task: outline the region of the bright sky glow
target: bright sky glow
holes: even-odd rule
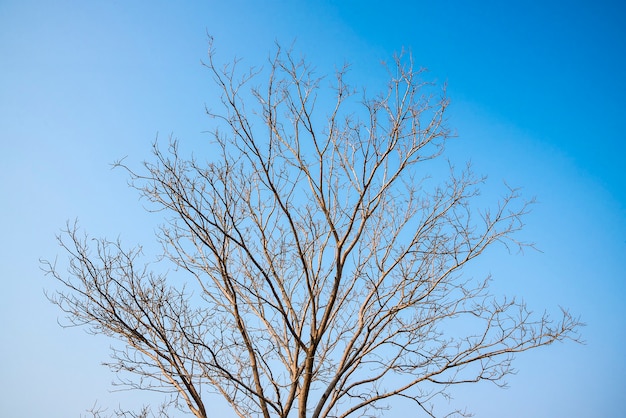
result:
[[[191,147],[206,140],[212,122],[204,116],[204,106],[213,104],[211,78],[199,62],[206,57],[207,33],[213,34],[220,59],[243,57],[243,66],[263,63],[277,42],[291,44],[323,73],[350,62],[355,83],[375,85],[384,73],[379,63],[404,47],[412,52],[416,64],[430,68],[429,77],[447,85],[452,104],[448,121],[460,136],[450,144],[451,158],[471,159],[477,172],[489,175],[486,197],[496,197],[504,179],[538,201],[521,237],[534,242],[541,251],[515,255],[494,251],[475,268],[495,275],[494,292],[523,297],[532,308],[558,313],[559,306],[567,307],[589,325],[582,330],[586,345],[563,343],[517,356],[518,374],[508,379],[511,388],[502,391],[489,383],[457,389],[452,405],[466,405],[480,417],[610,417],[623,415],[626,367],[626,162],[626,7],[619,1],[554,1],[517,2],[495,1],[286,1],[149,1],[7,0],[0,2],[0,193],[3,203],[0,208],[4,236],[0,245],[0,353],[4,364],[0,390],[0,416],[16,418],[43,417],[77,417],[96,402],[105,407],[140,405],[155,398],[141,393],[109,393],[112,374],[99,363],[108,359],[108,339],[89,336],[81,329],[62,329],[56,324],[63,314],[44,297],[43,291],[54,287],[39,269],[39,259],[63,256],[53,236],[74,217],[93,236],[121,237],[126,244],[150,243],[159,217],[145,213],[136,193],[127,187],[124,172],[110,170],[110,163],[127,155],[130,166],[150,157],[150,145],[157,135],[164,140],[172,133]],[[409,416],[409,410],[397,410],[389,416]],[[216,416],[229,416],[216,406]]]

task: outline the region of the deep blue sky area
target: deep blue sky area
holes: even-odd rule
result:
[[[522,297],[533,310],[558,313],[560,305],[568,308],[588,324],[582,331],[584,345],[567,342],[519,355],[514,364],[519,372],[508,379],[508,390],[484,384],[456,388],[450,406],[465,406],[479,417],[623,417],[623,397],[626,392],[626,268],[626,5],[617,1],[383,1],[187,1],[3,0],[0,4],[0,217],[4,234],[0,246],[0,351],[4,375],[0,383],[0,416],[13,418],[46,417],[77,417],[97,402],[104,407],[137,406],[155,399],[139,392],[110,392],[114,375],[100,363],[107,360],[110,341],[75,328],[61,329],[62,314],[43,294],[56,287],[40,270],[39,258],[64,257],[54,239],[67,220],[77,219],[90,234],[150,245],[159,216],[146,213],[123,173],[109,168],[111,163],[124,156],[131,165],[150,157],[150,145],[158,135],[164,141],[171,133],[192,150],[207,142],[211,121],[204,114],[204,106],[216,106],[216,91],[200,61],[206,58],[208,33],[214,36],[219,60],[242,57],[242,65],[263,65],[277,43],[292,45],[324,74],[351,62],[350,80],[373,91],[385,87],[382,63],[401,50],[410,51],[416,65],[429,68],[426,78],[446,86],[451,103],[447,120],[458,136],[450,142],[448,157],[456,161],[471,160],[476,171],[489,176],[482,197],[496,200],[505,181],[538,200],[519,238],[535,242],[539,250],[510,255],[505,251],[492,251],[472,267],[471,274],[493,274],[495,294]],[[384,416],[414,416],[409,406],[402,404]],[[215,416],[230,417],[217,400]]]

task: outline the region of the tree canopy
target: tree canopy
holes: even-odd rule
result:
[[[467,166],[445,165],[445,146],[451,135],[445,115],[448,104],[445,89],[425,80],[423,70],[414,68],[410,55],[400,54],[388,67],[389,81],[381,93],[373,95],[349,85],[347,66],[330,77],[318,76],[313,68],[291,50],[278,49],[264,69],[241,71],[236,61],[220,66],[212,42],[206,66],[220,92],[222,108],[206,110],[213,123],[211,153],[186,157],[175,140],[164,150],[155,142],[152,159],[138,169],[116,163],[128,171],[133,186],[150,202],[149,210],[162,211],[166,219],[157,236],[167,260],[181,272],[175,278],[141,261],[141,250],[103,239],[91,240],[72,223],[58,239],[70,258],[67,272],[48,263],[45,270],[65,286],[49,298],[67,314],[70,324],[87,325],[90,331],[122,340],[126,348],[113,351],[110,367],[124,376],[124,383],[135,388],[171,392],[173,404],[197,417],[211,417],[205,396],[220,394],[239,417],[324,417],[377,416],[397,398],[409,399],[426,416],[440,415],[438,397],[449,395],[452,385],[486,380],[503,385],[514,354],[568,338],[577,339],[578,320],[565,310],[557,320],[531,313],[521,300],[494,297],[489,291],[490,277],[478,279],[464,275],[464,267],[497,243],[516,249],[526,245],[515,238],[529,207],[515,188],[486,209],[476,201],[484,180]],[[447,175],[430,177],[433,161],[442,161]]]

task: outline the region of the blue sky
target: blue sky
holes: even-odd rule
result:
[[[431,79],[448,83],[450,125],[459,134],[448,149],[454,158],[471,159],[477,171],[489,175],[485,197],[496,196],[503,180],[524,188],[524,194],[538,199],[522,237],[535,242],[541,251],[512,256],[504,252],[489,253],[476,269],[494,274],[494,292],[522,296],[534,310],[556,312],[561,305],[569,308],[589,325],[582,330],[586,345],[560,344],[517,356],[518,374],[509,378],[510,389],[501,390],[489,384],[457,389],[452,405],[466,405],[480,417],[622,416],[626,368],[626,268],[626,116],[626,8],[617,1],[556,1],[514,2],[492,1],[386,1],[228,1],[65,1],[5,0],[0,3],[0,183],[3,234],[0,251],[0,352],[4,365],[0,391],[0,417],[77,417],[97,400],[104,406],[136,405],[153,399],[140,393],[109,393],[112,374],[98,363],[107,359],[109,342],[78,329],[62,329],[56,324],[61,315],[45,298],[42,290],[54,288],[39,270],[39,259],[60,256],[54,237],[67,219],[77,219],[92,236],[121,237],[126,243],[150,242],[158,217],[146,214],[122,172],[111,171],[109,164],[126,155],[131,165],[149,157],[150,145],[157,135],[164,139],[171,133],[192,146],[205,140],[211,121],[204,116],[204,105],[214,100],[210,78],[199,62],[206,57],[207,32],[214,36],[220,58],[238,56],[251,65],[261,63],[273,49],[274,42],[291,43],[324,73],[345,62],[352,63],[352,80],[372,86],[381,81],[381,62],[403,47],[411,51],[417,64],[429,68]]]

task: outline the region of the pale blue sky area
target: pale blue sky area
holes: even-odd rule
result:
[[[411,50],[416,64],[430,68],[429,79],[448,83],[450,125],[459,135],[449,148],[451,158],[471,159],[477,171],[489,175],[484,198],[496,197],[503,180],[523,188],[525,195],[539,200],[521,237],[535,242],[542,252],[528,251],[522,256],[493,251],[474,267],[477,272],[492,272],[496,294],[522,296],[534,310],[558,313],[559,306],[568,307],[589,325],[582,330],[586,345],[564,343],[517,356],[518,374],[508,379],[511,388],[503,390],[489,384],[458,388],[450,405],[465,405],[479,417],[623,417],[623,397],[626,392],[626,268],[626,23],[626,7],[619,1],[384,1],[99,1],[95,0],[67,1],[4,0],[0,2],[0,212],[3,234],[0,246],[0,355],[4,367],[0,384],[0,417],[77,417],[97,401],[104,406],[139,405],[152,399],[141,393],[109,393],[112,374],[99,363],[107,359],[109,341],[77,329],[61,329],[56,322],[63,315],[44,298],[43,290],[55,288],[39,269],[39,259],[62,255],[53,238],[67,220],[77,218],[90,235],[122,238],[128,244],[149,243],[159,216],[146,214],[122,172],[111,171],[109,164],[126,155],[131,165],[149,157],[150,145],[158,133],[164,140],[171,132],[190,147],[205,140],[212,121],[204,116],[204,106],[215,102],[210,76],[199,62],[206,57],[207,32],[213,35],[220,59],[239,56],[249,65],[263,63],[278,41],[294,47],[325,73],[346,62],[352,63],[351,80],[374,88],[384,73],[379,63],[404,47]],[[386,416],[413,416],[402,406]],[[217,403],[215,416],[227,417]]]

